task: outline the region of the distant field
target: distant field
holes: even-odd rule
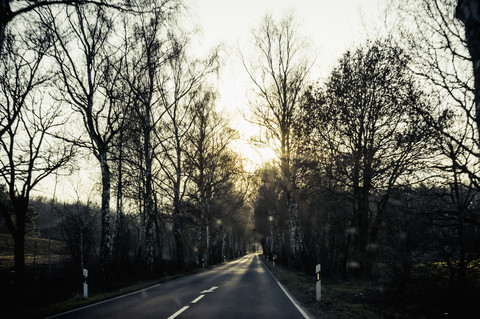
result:
[[[25,260],[26,266],[32,266],[35,261],[35,265],[48,264],[48,239],[32,237],[25,237]],[[14,268],[14,244],[11,235],[7,234],[0,234],[0,270],[6,270]],[[55,263],[63,261],[67,258],[66,253],[66,245],[63,241],[51,240],[50,243],[50,257],[51,263]]]

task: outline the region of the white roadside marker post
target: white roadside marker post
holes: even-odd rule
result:
[[[316,266],[316,299],[319,303],[321,300],[321,283],[320,276],[321,266],[322,265],[318,264]]]
[[[88,275],[88,271],[87,269],[83,269],[83,275],[84,279],[83,288],[83,296],[84,298],[88,298],[88,285],[87,281]]]

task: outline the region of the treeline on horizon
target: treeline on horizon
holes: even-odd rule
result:
[[[98,266],[101,229],[101,210],[99,205],[89,201],[62,202],[44,197],[34,196],[30,201],[29,211],[27,215],[25,256],[28,261],[25,266],[30,269],[29,277],[34,266],[44,271],[48,268],[58,269],[67,266],[72,268],[71,272],[75,278],[76,284],[83,279],[81,275],[81,268],[94,269]],[[172,218],[167,213],[157,219],[163,224],[155,223],[155,236],[156,247],[159,251],[155,264],[155,268],[151,270],[142,256],[141,228],[139,224],[137,213],[126,213],[121,216],[116,231],[116,243],[112,258],[115,262],[116,267],[131,268],[126,271],[121,270],[117,276],[131,276],[130,280],[137,278],[150,278],[157,275],[170,275],[179,273],[175,263],[174,240],[171,232]],[[186,249],[188,262],[187,269],[192,270],[198,266],[204,267],[239,257],[252,247],[247,247],[245,243],[251,243],[250,233],[242,229],[244,215],[229,216],[215,207],[211,216],[216,218],[213,236],[214,240],[210,248],[210,259],[198,259],[198,252],[195,248],[197,243],[197,238],[189,235],[185,236],[186,246],[193,249]],[[197,228],[194,209],[184,213],[183,221],[188,234],[194,234]],[[3,247],[0,253],[6,257],[13,255],[13,241],[9,241],[7,245]],[[233,222],[229,220],[234,220],[231,233],[223,234],[220,230]],[[9,234],[6,224],[0,224],[0,234]],[[58,247],[48,248],[49,242]],[[12,259],[10,263],[5,259],[4,264],[14,264]]]
[[[268,14],[251,33],[252,45],[238,50],[239,58],[253,86],[247,120],[260,126],[260,134],[252,139],[253,144],[272,148],[279,157],[251,174],[243,170],[241,155],[231,150],[237,134],[215,109],[215,76],[221,67],[221,47],[214,48],[205,58],[193,56],[190,45],[194,34],[181,28],[185,11],[181,1],[142,1],[145,10],[137,11],[134,2],[125,7],[86,4],[45,6],[28,12],[14,23],[24,23],[29,31],[8,26],[2,44],[1,89],[1,133],[2,215],[15,243],[15,269],[18,283],[25,279],[24,238],[29,215],[30,193],[40,181],[60,169],[70,170],[80,155],[94,155],[100,173],[99,209],[80,204],[59,209],[65,236],[68,229],[78,237],[65,237],[66,242],[76,243],[76,267],[84,266],[93,248],[99,247],[95,262],[106,288],[112,283],[112,269],[130,262],[141,264],[148,274],[160,274],[168,261],[180,272],[190,264],[209,265],[234,257],[259,241],[265,255],[294,270],[312,273],[316,264],[322,264],[322,273],[331,278],[368,282],[377,290],[408,308],[408,303],[438,304],[452,296],[449,304],[456,308],[459,301],[469,302],[478,295],[480,283],[479,143],[473,71],[462,23],[452,16],[457,0],[426,0],[395,2],[388,13],[396,22],[384,36],[376,34],[343,53],[325,80],[312,83],[311,70],[317,62],[308,41],[299,32],[299,22],[292,12],[277,19]]]

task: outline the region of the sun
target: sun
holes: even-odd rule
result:
[[[231,127],[239,133],[239,138],[231,142],[230,146],[232,150],[240,154],[243,159],[244,168],[247,172],[252,173],[266,163],[277,160],[278,158],[273,148],[266,145],[254,144],[251,141],[252,137],[260,135],[261,128],[246,120],[249,116],[247,92],[250,90],[251,86],[250,80],[245,72],[242,72],[235,63],[230,62],[222,72],[221,76],[218,82],[217,110],[224,116],[229,119]]]
[[[244,164],[244,168],[247,172],[252,173],[263,166],[267,163],[274,161],[278,159],[277,155],[274,150],[270,147],[266,146],[254,145],[247,139],[240,139],[231,144],[234,151],[240,154],[243,159]]]
[[[226,112],[226,113],[230,120],[231,127],[238,132],[239,137],[230,142],[230,148],[235,152],[239,154],[243,160],[244,169],[249,173],[253,173],[258,169],[268,163],[278,160],[278,156],[273,148],[268,145],[263,145],[260,143],[254,143],[251,138],[260,135],[261,128],[249,122],[236,112]]]

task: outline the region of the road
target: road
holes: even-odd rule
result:
[[[55,316],[50,318],[166,318],[170,319],[205,318],[285,318],[300,319],[309,318],[307,314],[291,299],[264,265],[257,254],[251,254],[233,262],[216,267],[212,269],[167,282],[133,293]]]

